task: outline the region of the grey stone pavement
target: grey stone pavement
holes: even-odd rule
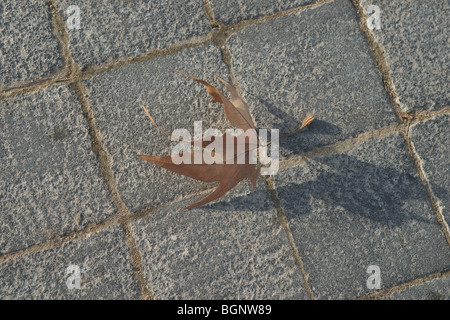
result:
[[[230,0],[133,1],[121,0],[2,0],[0,8],[0,299],[450,299],[450,179],[449,1],[438,0],[413,1],[399,0],[264,0],[260,1]],[[168,69],[177,69],[209,81],[228,94],[213,74],[231,81],[242,93],[259,128],[278,128],[281,135],[294,129],[309,112],[317,119],[309,128],[280,142],[280,171],[274,176],[259,176],[255,190],[247,179],[221,199],[190,211],[183,208],[205,196],[216,187],[168,171],[137,158],[135,154],[168,155],[174,144],[151,123],[140,106],[145,105],[165,131],[184,127],[192,132],[194,121],[203,120],[203,128],[230,128],[220,104],[211,102],[203,86]]]

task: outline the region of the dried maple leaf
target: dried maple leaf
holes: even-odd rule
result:
[[[210,202],[221,197],[235,186],[242,180],[246,178],[250,179],[254,187],[256,187],[257,172],[254,164],[250,164],[247,160],[245,164],[239,164],[235,163],[231,164],[222,163],[222,164],[215,163],[211,164],[206,164],[203,159],[201,164],[195,164],[192,160],[190,164],[183,163],[174,164],[171,156],[160,156],[138,155],[141,158],[173,172],[177,173],[205,182],[219,182],[218,187],[213,192],[203,199],[186,207],[185,209],[190,209]],[[195,153],[199,152],[203,153],[203,150],[196,150],[190,155],[195,158]],[[223,137],[225,142],[227,134],[226,133]],[[237,137],[232,136],[233,139],[237,139]]]
[[[172,156],[160,156],[138,155],[140,158],[153,163],[170,171],[190,177],[205,182],[219,182],[218,187],[210,194],[201,200],[184,208],[191,209],[203,205],[219,198],[225,194],[234,187],[242,180],[246,178],[250,179],[254,188],[256,187],[257,172],[254,164],[251,164],[249,160],[251,150],[258,146],[251,143],[252,139],[245,140],[244,152],[245,154],[245,163],[240,164],[235,161],[228,162],[229,159],[234,160],[239,156],[237,153],[237,145],[239,138],[226,133],[215,139],[222,139],[224,153],[222,163],[217,163],[207,164],[201,156],[202,164],[196,164],[192,161],[189,163],[174,164],[172,160]],[[245,131],[249,129],[256,135],[255,127],[248,106],[238,93],[236,89],[218,76],[215,76],[228,87],[231,101],[223,95],[216,88],[205,81],[182,72],[175,70],[171,70],[187,76],[204,85],[207,91],[212,97],[211,101],[222,103],[224,106],[225,115],[232,125]],[[310,124],[313,120],[313,116],[309,115],[304,120],[301,127],[295,131],[280,138],[296,133]],[[211,142],[208,136],[201,141],[202,148],[206,148]],[[143,107],[147,115],[157,128],[171,137],[171,135],[158,127],[153,119],[145,108]],[[233,143],[233,154],[227,154],[225,146],[230,143]],[[195,158],[197,152],[203,153],[203,149],[191,151],[191,159]],[[189,143],[195,145],[194,140]]]

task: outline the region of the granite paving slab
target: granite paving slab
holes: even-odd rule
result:
[[[149,288],[155,293],[155,299],[309,299],[300,270],[296,266],[286,234],[277,221],[277,212],[262,181],[258,179],[258,188],[254,190],[248,180],[218,202],[188,211],[182,208],[195,201],[199,197],[192,197],[159,210],[145,218],[132,223],[132,227],[137,239],[137,246],[142,254],[144,274]]]
[[[56,0],[55,4],[64,20],[69,21],[69,25],[74,27],[67,27],[69,38],[69,48],[74,59],[80,66],[82,70],[93,64],[102,64],[117,58],[122,57],[141,55],[150,50],[166,48],[172,44],[181,42],[193,37],[204,36],[211,30],[208,18],[204,11],[202,1],[191,0],[187,1],[170,0],[166,1],[148,1],[144,0],[132,1],[83,0],[78,1],[66,0]],[[74,18],[75,10],[67,11],[71,5],[76,5],[79,15],[79,28],[75,24]]]
[[[202,85],[185,76],[173,72],[168,69],[176,69],[206,80],[226,92],[223,85],[219,86],[214,73],[228,80],[228,72],[225,65],[221,60],[221,54],[219,48],[211,43],[205,46],[192,48],[143,62],[129,65],[100,74],[84,82],[86,86],[98,127],[102,134],[102,140],[112,159],[112,168],[122,199],[130,209],[134,211],[168,202],[185,195],[212,187],[212,185],[200,182],[168,171],[138,158],[136,154],[161,155],[170,155],[172,148],[179,143],[174,142],[157,128],[147,117],[140,105],[145,105],[158,125],[164,130],[170,133],[177,129],[186,129],[194,137],[194,121],[202,121],[203,132],[210,127],[224,130],[232,127],[226,119],[222,104],[210,102],[210,97]]]
[[[393,110],[364,36],[358,26],[354,10],[350,2],[345,0],[338,0],[323,5],[262,23],[249,26],[231,36],[227,40],[232,56],[232,67],[258,126],[262,128],[278,128],[281,135],[296,129],[303,118],[310,113],[317,119],[307,130],[280,142],[281,155],[285,157],[303,152],[357,135],[362,132],[375,129],[395,121]]]
[[[450,115],[440,115],[427,121],[415,124],[410,129],[410,135],[412,143],[421,161],[421,165],[428,180],[432,191],[434,195],[437,199],[443,214],[448,224],[450,223],[450,185],[449,181],[450,173]]]
[[[37,81],[48,78],[52,75],[59,74],[63,66],[64,62],[60,49],[60,45],[54,33],[54,28],[51,21],[51,14],[45,2],[37,0],[17,0],[13,1],[2,1],[0,4],[0,32],[1,36],[0,47],[0,91],[15,86],[19,86],[25,82]]]
[[[92,236],[67,243],[57,248],[51,248],[41,251],[26,254],[14,260],[8,261],[0,265],[0,296],[2,300],[45,299],[69,300],[76,299],[139,299],[141,287],[134,274],[132,265],[129,259],[129,251],[125,241],[125,235],[120,225],[103,230]]]
[[[315,2],[314,0],[265,0],[251,1],[229,0],[210,0],[209,2],[214,13],[214,17],[221,22],[228,24],[236,23],[243,20],[254,19],[264,16],[306,5]]]
[[[243,0],[129,1],[9,0],[0,4],[0,299],[184,299],[188,300],[271,299],[449,299],[450,259],[449,111],[448,68],[448,1],[352,0]],[[201,121],[202,129],[232,129],[221,104],[212,102],[203,85],[169,69],[175,69],[205,80],[230,97],[228,90],[214,75],[233,83],[247,102],[258,129],[279,129],[281,135],[296,129],[308,113],[316,119],[307,129],[280,141],[280,170],[271,177],[258,177],[255,189],[247,179],[215,201],[191,210],[182,209],[211,193],[218,184],[201,182],[169,171],[138,158],[138,154],[169,155],[176,144],[148,118],[141,106],[145,106],[159,127],[169,133],[183,128],[193,136],[195,124]],[[378,28],[366,24],[379,13]]]
[[[304,260],[305,269],[310,275],[308,280],[317,299],[350,299],[369,294],[373,288],[367,285],[368,276],[367,269],[374,265],[379,267],[381,283],[379,289],[384,289],[431,274],[448,270],[450,266],[450,249],[432,210],[427,194],[408,155],[403,139],[399,134],[393,134],[381,140],[371,139],[342,154],[331,154],[313,159],[304,165],[283,170],[275,177],[275,181],[282,208],[286,215],[300,255]]]
[[[38,91],[0,100],[0,168],[0,206],[1,210],[0,223],[0,253],[23,249],[33,244],[43,242],[56,236],[82,229],[92,223],[98,223],[116,212],[109,192],[103,179],[98,161],[92,150],[92,141],[88,131],[88,126],[75,95],[66,85],[54,85]]]
[[[360,0],[365,9],[370,5],[377,5],[380,11],[380,30],[375,29],[371,31],[374,37],[381,47],[392,78],[401,108],[407,112],[424,108],[434,110],[450,104],[449,70],[450,60],[450,44],[448,40],[450,25],[448,18],[448,13],[450,9],[450,3],[446,1],[434,0],[417,2],[396,0]]]

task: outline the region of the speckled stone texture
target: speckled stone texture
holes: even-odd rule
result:
[[[70,16],[66,11],[69,6],[76,4],[80,10],[80,29],[68,29],[70,50],[74,60],[84,69],[91,64],[102,64],[114,58],[140,55],[150,50],[165,48],[171,44],[180,42],[196,36],[204,36],[211,30],[208,18],[205,13],[202,1],[191,0],[187,1],[170,0],[166,1],[149,1],[145,0],[113,2],[105,0],[83,0],[75,2],[71,0],[55,0],[56,5],[62,17],[67,21]]]
[[[208,0],[214,13],[214,18],[226,24],[236,23],[243,20],[254,19],[267,15],[275,14],[275,13],[295,8],[316,2],[313,0],[248,0],[244,1],[238,0]]]
[[[22,249],[29,246],[75,230],[79,230],[91,223],[97,223],[116,212],[101,173],[99,164],[93,152],[87,124],[74,94],[66,85],[54,85],[42,90],[2,100],[0,110],[0,173],[0,253]]]
[[[281,156],[290,156],[345,139],[365,131],[375,129],[395,121],[393,110],[364,36],[358,26],[354,10],[350,2],[345,0],[338,0],[313,9],[291,14],[281,18],[250,26],[230,36],[227,40],[232,56],[232,65],[236,76],[258,126],[262,128],[278,128],[281,135],[294,130],[309,112],[317,119],[306,131],[280,141]]]
[[[386,0],[361,0],[361,4],[365,9],[370,5],[377,5],[380,9],[381,30],[375,30],[371,31],[375,39],[380,45],[383,51],[384,57],[389,68],[401,108],[407,112],[423,108],[435,110],[450,103],[450,80],[448,68],[450,64],[450,43],[448,39],[450,2],[438,0],[418,1]]]
[[[169,71],[170,68],[179,70],[203,79],[215,85],[225,93],[225,89],[213,75],[218,74],[225,79],[229,78],[225,64],[221,60],[220,49],[211,44],[205,46],[183,50],[177,53],[160,57],[144,62],[129,65],[106,72],[85,81],[94,114],[102,135],[102,140],[112,159],[112,168],[122,199],[130,209],[135,210],[158,205],[213,186],[193,179],[170,172],[153,164],[138,158],[136,154],[161,155],[170,155],[172,148],[177,144],[156,128],[143,111],[141,105],[146,106],[158,125],[168,132],[183,128],[188,130],[193,137],[194,121],[202,121],[203,132],[209,128],[225,129],[232,128],[225,116],[222,104],[210,102],[210,97],[202,85],[183,75]]]
[[[0,47],[0,91],[25,82],[35,81],[47,78],[52,75],[59,73],[64,65],[59,43],[53,32],[54,28],[51,22],[51,15],[49,10],[44,1],[34,0],[17,0],[13,1],[0,1],[0,32],[1,36]]]
[[[437,198],[438,203],[446,221],[450,225],[450,184],[449,180],[450,174],[450,115],[439,115],[434,118],[424,122],[418,123],[410,128],[410,135],[411,141],[421,161],[421,165],[428,180],[431,189],[433,193]]]
[[[450,266],[450,249],[432,210],[426,191],[418,177],[403,140],[399,134],[394,134],[380,140],[371,139],[342,154],[331,154],[315,158],[304,165],[283,170],[275,178],[275,182],[282,207],[286,215],[300,255],[303,259],[305,268],[309,273],[309,282],[317,299],[351,299],[371,292],[367,286],[367,268],[372,264],[380,267],[381,289],[392,287],[425,275],[446,271]]]
[[[297,267],[285,232],[277,222],[277,212],[262,182],[257,189],[253,189],[247,181],[215,203],[187,211],[182,208],[195,201],[200,197],[192,197],[159,210],[145,218],[132,223],[132,227],[137,239],[137,246],[142,254],[144,274],[149,287],[158,299],[309,299],[301,273]]]
[[[71,300],[76,299],[86,300],[99,299],[136,299],[140,297],[140,286],[137,280],[133,275],[133,267],[129,258],[129,251],[125,241],[125,235],[120,225],[106,229],[90,237],[67,243],[60,247],[26,254],[14,260],[6,262],[0,265],[0,296],[2,300],[43,299]],[[71,265],[79,268],[79,288],[76,287],[76,275],[68,269]]]
[[[449,111],[448,1],[354,0],[188,0],[184,1],[116,0],[9,0],[0,2],[0,282],[0,299],[282,299],[449,299],[450,258]],[[209,82],[230,98],[228,90],[213,74],[233,83],[248,103],[258,129],[279,129],[281,135],[295,130],[309,113],[316,119],[307,129],[280,141],[280,170],[273,177],[258,177],[255,189],[246,179],[218,200],[191,210],[182,209],[212,193],[218,183],[205,183],[177,174],[140,159],[136,155],[169,155],[178,141],[172,141],[149,120],[141,106],[146,106],[158,125],[167,132],[182,128],[193,134],[195,121],[202,121],[202,130],[233,128],[225,116],[223,105],[213,102],[202,84],[168,69],[176,69]],[[370,4],[380,7],[381,29],[367,30],[363,12]],[[379,266],[380,288],[370,287],[368,267]],[[67,12],[70,5],[80,9],[79,29],[69,28],[76,12]],[[77,276],[67,270],[80,270],[80,288],[70,288]]]

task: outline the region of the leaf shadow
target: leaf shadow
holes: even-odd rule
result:
[[[313,209],[311,204],[318,200],[333,210],[340,208],[353,215],[358,216],[393,227],[397,227],[412,219],[418,222],[427,224],[436,223],[433,214],[428,217],[424,211],[412,203],[426,203],[429,208],[428,212],[432,213],[427,194],[419,178],[403,171],[399,171],[392,168],[377,166],[357,159],[347,155],[338,155],[334,157],[323,157],[316,160],[321,166],[320,172],[315,178],[305,182],[290,182],[278,187],[277,191],[283,205],[302,209],[296,210],[286,210],[288,217],[307,215],[312,214]]]
[[[297,154],[332,143],[337,139],[335,137],[342,135],[342,131],[340,127],[332,123],[319,119],[315,119],[311,125],[300,133],[288,137],[280,141],[280,146],[282,150],[285,149],[288,154]],[[267,127],[269,127],[264,129],[279,129],[279,134],[280,136],[291,132],[297,129],[300,125],[303,119],[308,114],[306,113],[300,118],[295,118],[280,107],[276,107],[271,103],[259,97],[260,98],[254,97],[255,101],[262,110],[265,110],[260,113],[265,114],[264,119],[259,119],[259,117],[255,115],[255,120]]]
[[[354,157],[346,155],[337,155],[333,157],[322,157],[315,160],[320,168],[317,175],[304,182],[288,182],[278,181],[276,190],[288,219],[303,217],[313,214],[311,199],[320,200],[323,205],[335,211],[341,208],[352,215],[367,219],[391,227],[399,227],[407,221],[413,220],[425,224],[436,224],[433,214],[429,215],[409,200],[419,201],[429,207],[428,213],[432,212],[426,192],[419,178],[409,173],[391,168],[378,166],[359,160]],[[248,194],[217,201],[203,207],[207,210],[228,211],[244,210],[263,211],[273,209],[273,203],[262,200],[270,196],[266,190],[256,190]],[[437,187],[432,186],[440,192],[444,192],[450,198],[449,190],[442,190]],[[299,167],[294,169],[305,170]],[[293,172],[293,177],[297,176]]]
[[[259,211],[267,211],[271,209],[271,205],[266,205],[269,204],[270,198],[266,190],[254,189],[252,188],[248,194],[236,196],[229,196],[225,199],[221,199],[214,202],[206,205],[201,208],[208,210],[227,211],[235,211],[239,210],[242,211],[246,210]],[[242,181],[239,183],[248,183]]]

